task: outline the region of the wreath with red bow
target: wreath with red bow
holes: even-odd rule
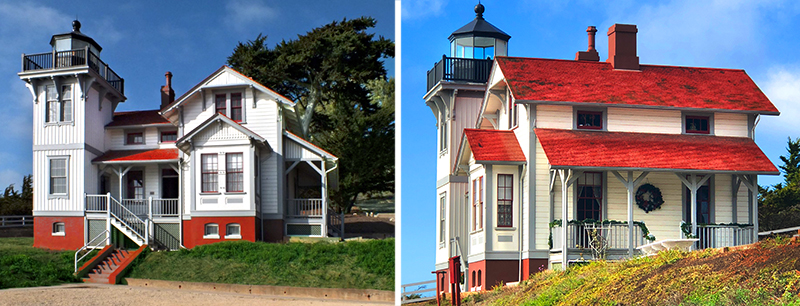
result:
[[[637,205],[643,210],[647,213],[661,208],[661,206],[664,202],[660,189],[651,184],[647,183],[640,186],[637,190],[635,198]]]

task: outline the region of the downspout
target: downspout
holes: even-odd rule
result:
[[[523,198],[523,192],[524,181],[523,174],[528,165],[521,165],[517,168],[519,168],[519,205],[520,209],[518,230],[519,230],[518,238],[519,256],[519,260],[518,264],[519,268],[518,282],[522,282],[523,268],[523,247],[522,249],[523,241],[523,235],[524,233],[522,229],[523,227],[523,205],[524,207]]]

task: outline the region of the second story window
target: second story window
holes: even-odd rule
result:
[[[61,86],[61,93],[59,97],[55,86],[46,86],[46,116],[45,120],[49,123],[62,122],[69,122],[73,121],[72,98],[72,87],[68,85]]]
[[[577,129],[582,129],[599,130],[603,129],[603,116],[602,112],[582,111],[577,111],[576,125]]]
[[[226,153],[226,191],[231,192],[244,192],[243,183],[243,153]]]
[[[439,200],[440,210],[439,227],[440,233],[439,240],[440,244],[440,248],[444,246],[446,232],[445,229],[445,219],[446,221],[445,215],[446,211],[445,207],[446,203],[446,197],[445,193],[441,193],[443,194],[440,194],[440,202]]]
[[[241,92],[235,92],[231,93],[221,93],[215,95],[215,104],[216,112],[220,113],[227,116],[233,120],[237,122],[243,121],[243,100]]]
[[[177,138],[177,131],[161,131],[160,141],[163,143],[172,143],[176,142]]]
[[[685,133],[698,134],[710,134],[710,116],[690,116],[686,115],[685,118]]]
[[[440,125],[440,151],[445,151],[447,148],[447,121],[443,120]]]
[[[126,135],[126,145],[131,145],[144,144],[144,140],[143,133],[141,132],[128,132]]]
[[[218,169],[217,154],[201,154],[201,192],[206,193],[213,193],[218,192]]]

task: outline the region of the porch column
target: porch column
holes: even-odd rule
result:
[[[327,184],[326,167],[326,163],[324,159],[321,162],[321,180],[322,188],[321,192],[322,196],[322,216],[323,220],[322,225],[322,236],[326,238],[328,234],[327,230],[328,220],[328,199],[327,190],[328,192]]]
[[[688,181],[685,177],[685,174],[675,173],[676,175],[690,191],[691,196],[690,201],[690,209],[692,228],[692,235],[697,236],[697,203],[697,191],[711,176],[711,174],[707,174],[702,177],[698,179],[697,175],[693,173],[689,175]],[[695,249],[694,245],[692,248]]]
[[[568,215],[568,189],[578,178],[584,171],[574,171],[571,169],[558,169],[557,171],[561,180],[562,194],[562,265],[565,271],[568,267],[568,247],[567,243],[568,223],[569,220]]]
[[[634,188],[641,183],[641,182],[650,172],[642,172],[634,181],[633,175],[633,171],[627,171],[627,179],[623,178],[618,171],[611,172],[620,180],[627,190],[627,205],[628,211],[627,215],[628,229],[628,242],[629,240],[628,253],[629,257],[633,257],[634,243],[634,229],[633,212],[634,192]]]

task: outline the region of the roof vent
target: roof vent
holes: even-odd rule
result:
[[[599,55],[595,48],[595,35],[597,31],[596,26],[589,26],[586,31],[588,34],[588,47],[587,51],[581,51],[577,52],[575,60],[592,61],[599,61]]]

